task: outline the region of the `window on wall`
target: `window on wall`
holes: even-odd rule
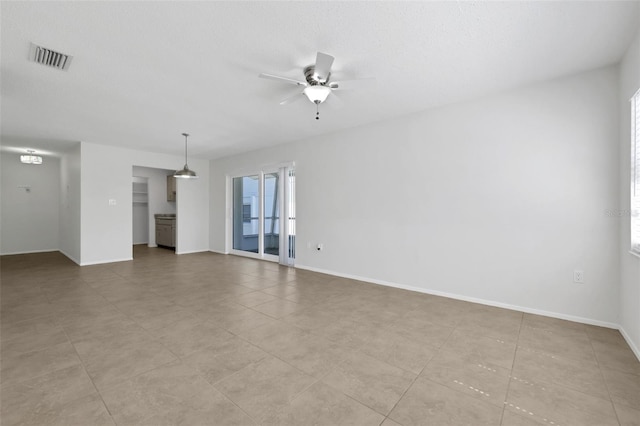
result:
[[[640,90],[638,90],[631,100],[632,104],[632,115],[631,119],[632,125],[632,133],[631,175],[631,251],[636,254],[640,255]]]

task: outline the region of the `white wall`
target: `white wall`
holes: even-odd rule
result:
[[[471,102],[430,110],[403,118],[211,162],[211,249],[225,252],[225,174],[295,159],[297,194],[297,266],[426,291],[606,325],[617,323],[618,289],[618,225],[603,213],[618,204],[618,124],[617,69],[612,67],[544,83]],[[573,269],[584,269],[585,284],[573,283]],[[307,242],[325,244],[322,252],[307,248]]]
[[[190,160],[189,168],[197,172],[199,179],[177,179],[176,194],[176,254],[182,254],[205,251],[209,251],[209,222],[210,218],[209,205],[209,173],[207,161],[197,162]]]
[[[80,177],[81,163],[81,146],[79,142],[77,146],[65,153],[60,160],[60,176],[59,180],[60,188],[59,210],[60,214],[59,223],[59,250],[64,254],[75,262],[79,264],[81,255],[81,182]]]
[[[640,258],[635,257],[629,253],[630,245],[630,220],[629,215],[624,213],[619,217],[614,219],[619,222],[620,240],[620,315],[619,320],[624,336],[640,359]],[[628,212],[630,208],[630,131],[631,127],[630,116],[630,104],[629,100],[640,87],[640,32],[639,32],[620,65],[620,196],[620,212]]]
[[[9,254],[26,253],[58,250],[59,244],[59,191],[60,159],[53,157],[44,157],[42,165],[28,165],[20,162],[20,154],[4,152],[0,156],[1,160],[2,202],[1,208],[0,237],[0,253],[4,255]]]
[[[173,173],[174,170],[143,167],[133,166],[133,176],[139,176],[148,178],[148,188],[149,192],[148,197],[148,213],[149,217],[147,222],[149,227],[148,234],[148,247],[156,247],[155,234],[155,214],[176,214],[176,202],[168,202],[166,190],[166,176]]]
[[[82,142],[82,186],[81,190],[82,206],[81,212],[82,240],[81,245],[82,249],[81,265],[112,262],[132,259],[132,208],[131,179],[133,166],[167,169],[180,169],[183,163],[181,157],[151,153]],[[190,166],[199,174],[200,179],[179,183],[177,190],[179,194],[177,202],[177,240],[176,254],[208,250],[209,223],[208,218],[208,162],[204,160],[190,159]],[[116,205],[109,205],[109,199],[115,200]]]

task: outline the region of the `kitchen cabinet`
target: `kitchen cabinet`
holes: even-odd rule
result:
[[[176,180],[173,176],[173,174],[167,176],[167,201],[171,202],[175,202],[176,200]]]
[[[156,245],[161,246],[175,248],[175,218],[163,218],[156,217]]]

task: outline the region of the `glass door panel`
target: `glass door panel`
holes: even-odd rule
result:
[[[279,196],[279,172],[264,173],[264,223],[263,230],[264,254],[279,256]]]
[[[259,175],[253,175],[233,178],[233,249],[238,250],[255,253],[259,253],[259,227],[260,223],[259,218],[259,200],[260,196],[259,191]]]

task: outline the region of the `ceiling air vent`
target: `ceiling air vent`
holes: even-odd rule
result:
[[[57,52],[53,50],[31,43],[30,54],[30,59],[37,63],[62,70],[67,70],[71,63],[73,57],[72,56]]]

